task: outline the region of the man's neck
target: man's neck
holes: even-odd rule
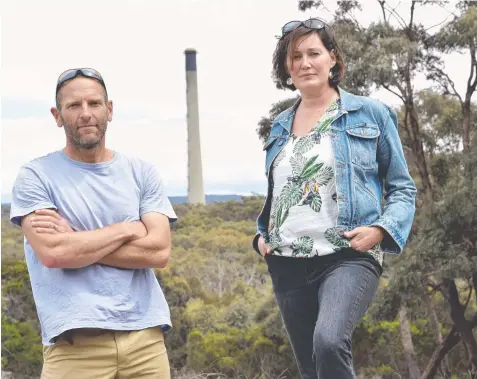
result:
[[[112,150],[108,149],[103,146],[99,146],[95,148],[89,149],[84,149],[69,145],[68,145],[62,150],[66,155],[73,160],[86,163],[100,163],[108,161],[113,159],[114,154]]]

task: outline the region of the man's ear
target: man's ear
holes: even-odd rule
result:
[[[110,100],[109,100],[107,105],[108,111],[108,121],[112,121],[113,113],[113,102]]]
[[[54,118],[56,122],[58,127],[61,128],[63,125],[60,114],[60,112],[56,107],[52,107],[50,110],[50,111]]]

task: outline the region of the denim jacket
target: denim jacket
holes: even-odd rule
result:
[[[416,186],[409,173],[397,128],[397,116],[394,110],[378,100],[367,97],[357,96],[338,88],[340,96],[340,109],[331,125],[332,147],[335,159],[335,173],[338,211],[337,226],[343,230],[349,231],[358,226],[379,226],[387,232],[381,244],[382,252],[400,254],[410,233],[415,211]],[[252,244],[258,254],[258,240],[261,234],[267,241],[273,188],[270,176],[270,168],[273,161],[284,147],[292,126],[296,107],[296,104],[281,113],[273,120],[270,134],[262,147],[266,152],[265,172],[268,182],[268,190],[264,205],[257,219],[257,232]]]

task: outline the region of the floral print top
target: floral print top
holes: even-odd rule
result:
[[[291,134],[285,146],[272,164],[273,194],[269,226],[269,243],[275,255],[303,258],[334,253],[345,247],[349,247],[349,241],[343,237],[341,232],[337,227],[338,206],[336,200],[336,185],[334,171],[334,161],[330,133],[330,126],[339,110],[339,99],[328,108],[328,109],[311,131],[306,136],[298,136]],[[368,252],[382,265],[383,255],[378,244]]]

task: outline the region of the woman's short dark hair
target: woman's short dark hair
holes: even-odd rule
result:
[[[325,24],[325,27],[319,30],[311,29],[301,26],[279,39],[273,57],[273,70],[272,75],[279,88],[287,88],[294,91],[297,88],[292,84],[290,85],[286,82],[289,77],[287,66],[287,59],[288,53],[292,51],[298,38],[309,34],[316,33],[319,37],[325,47],[329,52],[333,52],[336,58],[336,62],[332,69],[333,77],[329,81],[330,86],[337,87],[344,76],[345,68],[343,54],[335,40],[333,31],[330,26]]]

